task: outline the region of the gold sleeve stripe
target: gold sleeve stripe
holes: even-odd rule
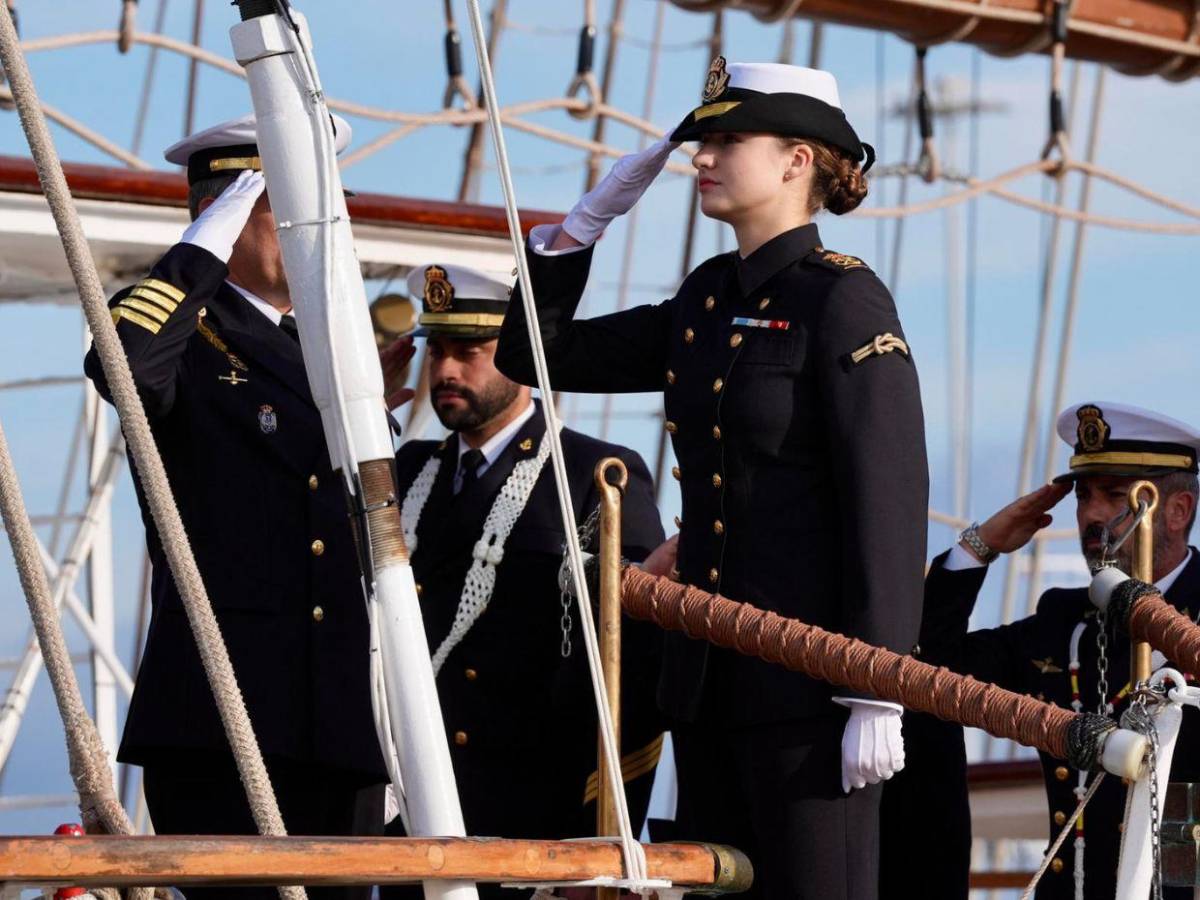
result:
[[[157,334],[161,328],[161,324],[135,311],[123,306],[119,306],[112,311],[115,325],[121,319],[127,320],[144,328],[153,334]]]
[[[152,303],[130,297],[127,297],[120,301],[119,306],[138,311],[159,322],[165,324],[170,314],[162,309],[158,306]]]
[[[178,302],[152,289],[141,286],[135,286],[127,296],[138,297],[156,304],[169,314],[173,312],[178,306]]]
[[[644,747],[625,755],[622,759],[621,765],[623,782],[628,783],[653,770],[660,760],[664,736],[660,734]],[[583,801],[585,805],[597,799],[599,772],[594,770],[586,781]]]
[[[186,295],[184,292],[170,284],[157,279],[147,278],[138,282],[138,286],[148,287],[166,295],[177,302],[182,302]]]

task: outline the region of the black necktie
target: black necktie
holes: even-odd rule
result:
[[[294,315],[290,314],[283,314],[278,325],[292,340],[299,342],[298,329]]]
[[[485,462],[485,455],[481,450],[472,448],[466,451],[461,458],[460,463],[462,471],[462,488],[465,489],[477,481],[478,471]]]

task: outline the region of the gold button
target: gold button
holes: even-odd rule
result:
[[[1065,824],[1066,820],[1066,814],[1062,811],[1055,811],[1053,819],[1056,825],[1061,826]]]
[[[673,370],[667,370],[666,375],[666,380],[668,384],[673,385],[676,383],[676,376]]]
[[[676,528],[681,528],[683,523],[681,518],[677,514],[673,519]]]
[[[719,426],[714,426],[712,430],[712,434],[715,440],[721,440],[721,431]]]
[[[319,485],[319,481],[316,475],[314,474],[309,476],[308,483],[309,489],[314,491],[318,489]]]
[[[712,295],[706,298],[704,305],[706,311],[710,311],[714,309],[715,305],[715,299]]]
[[[324,612],[322,607],[318,605],[313,608],[312,613],[312,617],[315,622],[321,622],[324,617]]]
[[[1064,781],[1068,778],[1069,772],[1067,768],[1063,766],[1060,766],[1055,769],[1055,776],[1057,780]]]
[[[419,583],[415,583],[415,590],[418,597],[420,597],[423,593],[423,585]]]
[[[665,422],[665,430],[669,433],[675,434],[678,429],[676,423],[669,420]]]
[[[464,746],[468,743],[468,736],[466,732],[462,731],[457,731],[454,736],[455,745]]]
[[[1053,873],[1058,874],[1062,872],[1064,867],[1064,863],[1062,859],[1057,857],[1052,860],[1050,867]]]
[[[717,378],[713,383],[713,393],[719,393],[722,389],[724,384],[723,379]]]
[[[693,342],[695,334],[693,329],[689,327],[684,329],[683,335],[684,342],[689,344]]]
[[[712,568],[709,572],[709,580],[714,584],[718,582],[719,578],[719,572],[717,568]]]
[[[722,476],[718,473],[714,473],[712,477],[712,483],[715,488],[720,488],[722,484]]]
[[[677,481],[681,480],[681,470],[679,466],[673,466],[671,471],[673,476]]]
[[[758,303],[758,308],[761,310],[766,309],[770,302],[770,298],[764,298]]]
[[[321,556],[325,550],[325,546],[322,540],[316,538],[311,545],[311,551],[314,556]]]
[[[743,336],[739,333],[736,333],[731,336],[729,344],[732,348],[736,348],[740,346],[743,340]]]
[[[725,529],[722,520],[715,520],[713,526],[713,530],[716,535],[722,535]]]
[[[914,644],[910,651],[910,655],[914,657],[919,657],[921,653],[921,648],[919,644]]]
[[[464,672],[465,680],[471,681],[475,681],[478,676],[477,671],[471,668],[467,668]]]

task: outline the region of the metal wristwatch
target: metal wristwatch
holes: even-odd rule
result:
[[[959,534],[959,541],[967,545],[974,554],[985,564],[989,564],[1001,554],[989,546],[979,537],[979,523],[975,522]]]

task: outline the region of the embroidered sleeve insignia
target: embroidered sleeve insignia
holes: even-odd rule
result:
[[[861,347],[853,351],[850,355],[851,362],[856,366],[872,356],[879,356],[898,351],[906,356],[910,356],[910,351],[906,342],[890,333],[884,333],[877,336]]]

